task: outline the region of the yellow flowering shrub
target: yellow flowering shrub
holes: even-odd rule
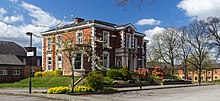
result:
[[[49,94],[65,94],[70,92],[71,91],[69,87],[65,87],[61,86],[62,87],[55,87],[51,88],[46,92]]]
[[[42,77],[43,72],[39,71],[35,73],[34,72],[34,77]]]
[[[87,86],[75,86],[74,88],[74,92],[78,93],[85,92],[92,92],[96,91],[92,88]]]
[[[47,72],[43,72],[42,75],[43,76],[54,76],[55,74],[55,72],[51,71],[45,71]]]

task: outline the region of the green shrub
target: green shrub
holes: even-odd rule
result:
[[[61,86],[62,87],[55,87],[51,88],[46,92],[49,94],[65,94],[70,92],[70,88],[69,87],[65,87]]]
[[[35,73],[34,72],[34,77],[42,77],[43,72],[39,71]]]
[[[87,79],[86,85],[92,88],[96,91],[102,90],[103,88],[103,75],[101,71],[93,71],[89,73]]]
[[[160,77],[155,75],[151,75],[152,78],[157,81],[161,83],[162,82],[162,78]]]
[[[124,66],[122,70],[122,75],[124,80],[128,80],[131,79],[130,73],[128,69],[128,66]]]
[[[75,86],[74,88],[74,92],[78,93],[85,92],[92,92],[96,91],[92,88],[87,86]]]
[[[124,67],[120,66],[111,66],[110,69],[122,69]]]
[[[62,76],[63,72],[63,70],[58,69],[54,71],[54,75],[57,76]]]
[[[109,77],[104,77],[103,84],[113,84],[114,79],[113,79]]]
[[[120,80],[124,79],[123,78],[122,71],[122,69],[111,69],[107,71],[107,76],[113,79]]]
[[[165,76],[166,79],[174,79],[178,80],[182,78],[177,75],[167,74]]]
[[[43,76],[54,76],[56,74],[52,71],[45,71],[47,72],[43,72],[42,75]]]

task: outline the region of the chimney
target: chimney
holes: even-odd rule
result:
[[[75,18],[75,24],[79,23],[84,21],[84,19],[80,18],[76,17],[78,18]]]

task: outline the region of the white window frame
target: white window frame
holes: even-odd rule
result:
[[[46,58],[46,70],[50,71],[53,70],[52,67],[52,55],[50,54],[48,54]],[[48,61],[49,56],[51,58],[50,61],[51,64],[49,64],[49,59]],[[50,66],[50,69],[47,67]]]
[[[63,66],[62,59],[63,61],[62,54],[58,54],[56,58],[57,62],[56,60],[57,67],[56,65],[57,69],[61,69],[62,70],[63,69],[62,64]],[[61,61],[59,61],[59,57],[61,57]],[[60,63],[61,67],[59,67],[59,65]]]
[[[106,47],[110,46],[110,32],[106,31],[103,31],[103,46]]]
[[[0,69],[0,73],[1,72],[3,73],[1,74],[0,75],[8,75],[8,71],[5,69]]]
[[[117,66],[121,66],[122,64],[121,60],[117,60]]]
[[[109,58],[110,60],[109,52],[105,51],[103,52],[103,65],[105,68],[109,68]],[[105,62],[104,58],[106,54],[107,56],[107,64],[104,63]],[[106,66],[105,67],[105,65],[106,65]]]
[[[19,69],[14,69],[13,71],[13,75],[20,75],[21,70]]]
[[[132,34],[128,33],[126,35],[126,48],[131,48],[131,35]]]
[[[56,46],[57,51],[58,50],[62,49],[62,35],[57,35],[56,40],[57,45]],[[58,38],[61,37],[60,39]]]
[[[83,70],[83,53],[79,53],[77,54],[81,54],[81,68],[80,69],[76,69],[75,64],[76,60],[75,62],[75,57],[74,57],[72,65],[73,63],[74,67],[74,70]]]
[[[83,31],[77,31],[76,34],[76,44],[83,44],[83,37],[84,39],[83,35],[84,37]],[[78,35],[81,34],[81,36]]]
[[[47,41],[47,46],[46,44],[47,48],[46,46],[47,51],[51,51],[52,49],[52,37],[48,37],[46,41]],[[49,42],[49,40],[50,40],[50,41]]]
[[[137,38],[135,36],[134,41],[134,48],[136,51],[137,47]]]

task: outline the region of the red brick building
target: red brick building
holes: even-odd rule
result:
[[[214,64],[212,64],[212,67],[208,69],[203,69],[201,73],[201,81],[211,81],[220,80],[220,64],[218,63]],[[191,70],[191,71],[189,70],[187,75],[188,79],[192,80],[193,81],[197,82],[199,78],[198,77],[198,70],[193,70],[195,71]],[[184,70],[177,70],[177,75],[181,76],[180,77],[185,79],[185,75],[183,71]]]
[[[43,60],[42,58],[43,63],[42,66],[45,71],[60,69],[64,70],[64,75],[68,75],[72,73],[71,72],[70,65],[65,61],[65,57],[61,54],[56,51],[63,47],[61,43],[57,44],[58,40],[60,39],[64,40],[67,34],[72,36],[74,40],[73,44],[81,45],[86,44],[90,45],[91,50],[90,57],[86,56],[82,53],[78,53],[74,61],[76,73],[85,73],[86,71],[90,71],[94,69],[97,65],[94,59],[88,60],[90,58],[97,57],[99,61],[103,67],[108,68],[112,66],[128,66],[130,70],[134,70],[137,68],[146,67],[146,53],[148,40],[143,39],[145,35],[141,33],[137,32],[136,28],[131,24],[126,24],[120,25],[106,22],[97,20],[90,20],[84,21],[84,19],[76,18],[74,23],[57,28],[41,33],[43,37],[42,48],[43,46]]]

